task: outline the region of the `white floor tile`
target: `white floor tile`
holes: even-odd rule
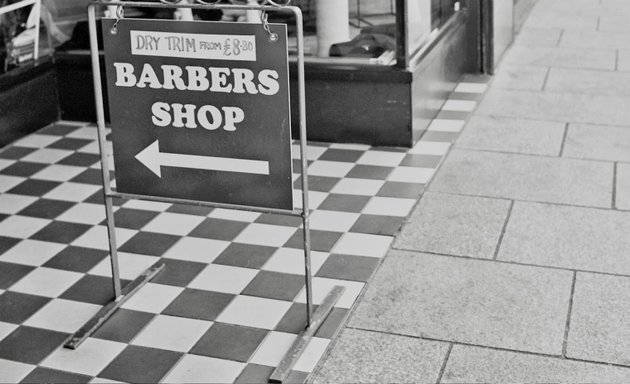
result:
[[[316,146],[311,146],[307,145],[307,160],[314,161],[318,159],[327,149],[326,147]],[[300,159],[300,144],[292,144],[292,159]]]
[[[293,370],[310,373],[314,370],[318,363],[322,358],[327,348],[330,343],[330,339],[321,338],[313,337],[309,342],[304,351],[297,361],[293,368]]]
[[[213,322],[163,315],[158,315],[137,335],[131,344],[181,352],[188,352],[196,343],[208,330]]]
[[[4,159],[0,159],[0,170],[4,169],[13,164],[16,163],[16,160]]]
[[[302,249],[286,248],[279,248],[265,264],[262,268],[263,270],[300,275],[304,275],[305,271],[304,258],[304,252]],[[311,251],[311,270],[314,276],[329,256],[329,254],[325,252]]]
[[[235,381],[244,368],[246,364],[237,362],[195,355],[185,355],[177,365],[167,376],[162,382],[165,383],[231,383]]]
[[[444,142],[422,141],[418,141],[410,151],[409,149],[409,154],[433,155],[440,156],[445,155],[448,151],[451,145],[452,144]]]
[[[454,91],[456,92],[465,93],[484,93],[488,87],[488,85],[484,83],[474,83],[462,82],[457,85],[457,86]]]
[[[399,182],[416,183],[420,183],[424,184],[428,183],[431,179],[436,169],[431,168],[411,167],[398,167],[391,172],[388,177],[389,181]]]
[[[63,201],[80,202],[88,198],[101,189],[101,186],[85,184],[79,183],[67,182],[60,185],[49,192],[45,195],[43,197],[51,199],[61,200]]]
[[[248,226],[233,240],[238,243],[243,243],[279,247],[285,244],[294,233],[296,229],[292,227],[288,227],[255,223]]]
[[[67,246],[64,244],[47,242],[27,239],[20,242],[0,256],[0,261],[1,261],[34,266],[41,266]]]
[[[308,168],[308,174],[314,176],[341,177],[345,177],[348,172],[354,167],[354,163],[345,162],[327,161],[323,161],[319,160],[312,163]]]
[[[215,321],[226,323],[253,327],[271,330],[274,329],[292,305],[291,302],[254,297],[246,296],[237,296],[224,310]]]
[[[344,194],[366,196],[373,196],[380,190],[384,183],[385,182],[382,180],[360,179],[352,178],[344,178],[339,181],[333,188],[330,193],[340,194]]]
[[[30,372],[36,368],[36,366],[3,359],[0,359],[0,383],[17,383],[27,376]]]
[[[403,159],[407,153],[398,152],[376,151],[372,150],[365,153],[357,160],[357,164],[361,164],[378,166],[393,167],[398,166]]]
[[[18,326],[17,324],[13,324],[4,322],[0,322],[0,341],[2,340],[16,329]]]
[[[17,146],[35,148],[39,148],[47,146],[60,139],[60,137],[51,135],[35,134],[31,134],[20,139],[13,143],[13,145]]]
[[[378,196],[372,198],[364,208],[362,213],[366,214],[392,216],[406,217],[410,212],[417,200],[413,199],[395,198],[383,197],[376,197]]]
[[[56,297],[64,292],[84,276],[83,274],[69,271],[41,267],[31,272],[11,287],[12,291],[25,293],[35,295],[50,297]]]
[[[91,228],[73,242],[72,245],[103,250],[109,250],[109,241],[107,227],[102,225],[98,225]],[[115,231],[117,244],[118,248],[121,246],[139,231],[118,227]]]
[[[25,322],[24,325],[68,333],[74,333],[80,328],[101,309],[101,306],[87,303],[60,299],[56,299],[49,302]]]
[[[239,294],[254,278],[258,274],[258,270],[254,269],[244,268],[214,264],[210,264],[194,278],[188,286],[189,288],[228,293]]]
[[[346,143],[331,143],[330,147],[328,148],[335,149],[349,150],[366,151],[368,150],[372,147],[369,145],[362,144]]]
[[[193,215],[170,213],[161,213],[141,229],[144,231],[176,235],[185,236],[198,226],[204,219],[204,217]]]
[[[7,218],[0,223],[0,236],[5,236],[25,239],[31,236],[50,223],[52,220],[15,215]]]
[[[354,225],[360,214],[356,213],[342,212],[321,210],[317,210],[312,213],[310,217],[310,228],[316,230],[321,230],[339,232],[347,232]]]
[[[0,193],[3,193],[7,191],[21,183],[27,179],[23,177],[4,175],[0,175]]]
[[[274,331],[269,333],[252,357],[250,362],[256,364],[274,367],[277,367],[295,340],[297,335]]]
[[[81,344],[80,348],[73,350],[60,347],[40,364],[45,367],[87,375],[94,376],[101,372],[127,345],[123,343],[93,338],[89,338]]]
[[[92,126],[88,126],[81,128],[74,131],[67,135],[66,137],[71,138],[83,139],[92,140],[97,140],[98,137],[97,128]]]
[[[169,286],[159,284],[147,283],[121,306],[122,308],[153,313],[160,313],[185,289],[182,287]]]
[[[463,128],[466,121],[460,120],[435,119],[434,119],[430,124],[427,131],[442,132],[460,132]]]
[[[32,178],[37,179],[47,180],[54,181],[65,182],[75,177],[86,170],[84,167],[71,166],[65,165],[60,165],[54,164],[47,167],[32,175]]]
[[[328,197],[328,193],[316,191],[309,191],[308,195],[309,201],[309,209],[312,210],[318,208],[324,200]],[[293,197],[294,205],[296,209],[302,209],[303,204],[302,199],[302,194],[301,189],[293,189]]]
[[[93,225],[99,224],[106,219],[105,208],[103,205],[87,203],[80,203],[73,206],[58,217],[57,220],[69,222]]]
[[[20,211],[33,203],[39,199],[36,197],[4,193],[0,195],[0,213],[7,214],[14,214]]]
[[[181,239],[165,253],[163,257],[166,258],[198,262],[210,264],[230,245],[230,242],[218,240],[187,237]]]
[[[119,269],[120,277],[123,279],[133,280],[160,260],[158,257],[122,252],[118,252]],[[110,258],[106,257],[89,271],[89,274],[101,276],[111,277],[112,275]]]
[[[134,199],[126,202],[123,207],[132,209],[136,209],[154,211],[162,212],[168,209],[172,204],[170,203],[157,202],[142,200],[138,200]]]
[[[334,306],[338,308],[350,309],[351,308],[364,287],[365,283],[353,281],[349,281],[325,278],[317,277],[313,277],[313,305],[320,305],[334,286],[343,286],[345,289],[339,300]],[[306,295],[304,290],[297,296],[295,301],[301,303],[306,303]]]
[[[442,107],[443,112],[444,111],[472,112],[475,108],[477,104],[477,101],[451,99],[446,101]]]
[[[345,254],[381,258],[385,256],[392,242],[393,238],[389,236],[358,233],[346,233],[334,246],[331,253]]]
[[[20,159],[22,161],[51,164],[55,163],[72,154],[74,151],[69,150],[46,148],[42,148],[35,151]]]

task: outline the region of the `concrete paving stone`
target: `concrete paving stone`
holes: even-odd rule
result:
[[[347,328],[342,333],[320,370],[315,373],[313,384],[334,383],[431,383],[436,382],[448,347],[447,343],[423,340],[409,337],[356,330]]]
[[[510,349],[553,354],[561,354],[572,279],[572,272],[462,258],[457,258],[417,253],[393,251],[385,260],[350,321],[350,326],[363,329]]]
[[[458,345],[455,345],[451,352],[441,383],[603,383],[626,383],[630,381],[630,369],[599,364],[574,361],[553,357],[549,357],[483,348]]]
[[[551,28],[547,27],[545,28],[522,28],[515,38],[514,45],[552,46],[550,47],[557,46],[563,29],[558,28]]]
[[[630,315],[630,277],[624,277],[592,274],[586,273],[578,273],[576,281],[567,346],[567,357],[627,365],[630,365],[630,325],[627,320]]]
[[[593,70],[588,70],[557,68],[551,68],[544,91],[583,93],[593,95],[606,95],[613,96],[630,97],[630,73],[626,72]]]
[[[456,142],[456,147],[462,148],[493,151],[556,156],[560,153],[565,129],[565,123],[488,116],[473,116],[468,122],[464,130]]]
[[[616,13],[618,14],[608,14],[600,16],[599,31],[622,32],[630,32],[630,25],[628,22],[628,14],[623,14]]]
[[[524,24],[525,27],[530,28],[542,28],[550,26],[567,30],[577,29],[580,30],[584,29],[594,31],[596,30],[598,22],[598,16],[595,14],[590,14],[570,13],[560,14],[557,12],[548,12],[543,8],[535,6],[530,15]]]
[[[616,54],[615,49],[568,48],[564,47],[529,46],[523,45],[513,45],[506,53],[502,60],[502,64],[529,66],[555,67],[612,70],[615,70]]]
[[[626,126],[630,120],[630,97],[622,97],[571,93],[549,92],[537,92],[513,90],[490,89],[476,110],[477,115],[488,115],[525,118],[543,120],[568,122]]]
[[[498,255],[498,259],[523,263],[600,272],[630,274],[630,259],[627,254],[630,249],[630,213],[611,210],[515,202]]]
[[[630,71],[630,50],[619,50],[618,53],[618,57],[617,70],[620,71]],[[630,23],[627,24],[630,26]]]
[[[491,259],[494,254],[510,205],[510,201],[465,196],[431,193],[425,193],[409,219],[402,229],[395,241],[395,247],[403,249]]]
[[[496,89],[508,89],[527,90],[538,91],[542,90],[549,68],[538,66],[526,66],[506,64],[500,64],[493,81],[492,82],[492,87]]]
[[[630,48],[630,40],[627,33],[619,32],[587,31],[585,30],[566,30],[563,34],[560,40],[559,47],[584,48],[595,48],[626,49]],[[630,17],[630,15],[626,15],[626,17]]]
[[[624,210],[630,210],[630,164],[618,164],[617,167],[616,183],[617,181],[616,190],[616,208]]]
[[[442,192],[521,200],[601,207],[610,207],[612,199],[613,164],[582,160],[533,156],[527,155],[498,153],[453,149],[434,178],[429,188],[430,192]]]
[[[578,124],[570,124],[568,129],[563,152],[563,156],[567,157],[587,159],[595,159],[613,161],[623,161],[630,162],[630,125],[624,127]]]

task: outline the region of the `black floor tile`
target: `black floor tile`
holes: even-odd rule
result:
[[[416,199],[420,196],[426,186],[423,184],[410,183],[396,182],[385,182],[385,183],[378,192],[375,196],[384,197],[407,198]]]
[[[215,208],[199,206],[183,204],[174,204],[166,210],[166,212],[175,213],[188,214],[200,216],[206,216],[212,212]]]
[[[38,364],[67,339],[69,335],[64,333],[32,327],[20,326],[0,342],[0,358],[30,364]]]
[[[47,225],[31,237],[31,239],[68,244],[76,239],[93,226],[90,225],[58,221],[53,221]]]
[[[84,202],[89,203],[100,205],[104,205],[105,199],[104,201],[104,196],[102,188],[92,195],[86,199],[85,198]],[[118,198],[113,198],[112,201],[114,206],[120,206],[129,200]],[[102,182],[97,185],[102,185]]]
[[[103,182],[102,177],[102,171],[99,169],[86,169],[85,171],[79,174],[70,180],[71,182],[87,184],[96,185],[102,186]]]
[[[129,310],[122,308],[120,308],[93,334],[93,337],[103,339],[124,343],[128,343],[135,338],[138,333],[156,316],[151,313]]]
[[[169,372],[178,361],[182,355],[181,353],[151,348],[130,345],[117,356],[98,376],[103,378],[125,382],[134,383],[157,383]]]
[[[349,310],[342,308],[333,308],[333,309],[325,320],[315,334],[316,337],[331,339],[337,334],[340,328],[344,326]]]
[[[89,167],[95,164],[100,161],[100,156],[96,154],[93,154],[76,152],[58,162],[58,164],[65,165],[76,166]]]
[[[366,152],[362,151],[341,149],[333,149],[327,149],[317,160],[333,161],[344,162],[349,162],[354,163]]]
[[[148,255],[161,256],[181,238],[180,236],[149,232],[138,232],[121,247],[120,246],[119,251]]]
[[[114,220],[117,227],[135,229],[139,230],[159,214],[158,212],[143,210],[124,208],[119,208],[114,214]]]
[[[41,198],[36,201],[19,212],[18,214],[25,216],[35,217],[49,219],[54,219],[76,204],[72,202]]]
[[[370,179],[375,180],[386,180],[389,175],[394,168],[392,167],[379,166],[358,164],[354,166],[346,176],[348,178]]]
[[[25,384],[35,384],[58,383],[65,383],[72,384],[87,383],[93,378],[90,376],[82,375],[80,374],[40,367],[37,367],[26,376],[21,382]]]
[[[268,383],[270,377],[275,369],[276,368],[267,366],[254,364],[248,364],[239,376],[235,382],[235,384],[255,384]]]
[[[80,128],[79,126],[60,123],[55,123],[51,125],[42,129],[37,133],[41,134],[59,136],[64,136]]]
[[[217,358],[242,362],[247,362],[251,356],[256,350],[267,334],[266,330],[235,325],[219,323],[214,323],[208,331],[203,335],[189,353]]]
[[[381,235],[394,236],[400,229],[404,221],[403,217],[372,215],[361,215],[350,230],[352,232],[364,233]]]
[[[24,265],[5,262],[0,262],[0,289],[7,289],[17,282],[19,280],[30,272],[36,268]],[[0,307],[1,311],[5,308]]]
[[[29,154],[37,150],[36,148],[25,147],[15,146],[11,146],[0,151],[0,158],[5,159],[17,160],[28,155]]]
[[[50,298],[10,291],[6,291],[0,295],[0,320],[0,321],[15,324],[20,324],[26,320],[50,301]]]
[[[289,227],[299,227],[302,223],[302,218],[298,217],[286,215],[272,214],[262,214],[254,221],[257,223],[264,224],[277,225]]]
[[[232,243],[212,262],[217,264],[258,269],[262,267],[269,259],[278,248],[236,243]]]
[[[108,277],[90,275],[86,275],[67,290],[59,298],[100,305],[105,305],[114,299],[112,278]],[[123,280],[121,283],[123,287],[127,282]]]
[[[447,132],[431,131],[427,131],[421,140],[430,141],[450,143],[454,142],[458,137],[460,133],[458,132]]]
[[[268,271],[260,271],[242,292],[242,294],[247,295],[288,301],[292,301],[304,287],[304,280],[303,276]]]
[[[42,196],[63,183],[59,182],[46,180],[32,179],[27,179],[10,190],[6,192],[8,193],[25,195],[34,196]]]
[[[403,166],[419,167],[430,168],[436,168],[439,164],[443,156],[435,155],[409,154],[407,154],[403,160],[400,165]]]
[[[72,150],[76,150],[86,146],[86,145],[91,144],[93,140],[84,139],[70,138],[63,138],[47,146],[47,148],[61,149]]]
[[[229,220],[209,218],[199,224],[188,236],[230,241],[234,239],[243,229],[249,225],[249,223]]]
[[[106,257],[110,253],[106,251],[80,247],[68,246],[48,261],[42,266],[52,268],[84,273],[88,272],[90,270]]]
[[[371,197],[369,196],[350,195],[342,194],[330,194],[322,203],[318,208],[322,210],[327,210],[347,212],[360,213],[361,211],[369,201]]]
[[[22,161],[19,161],[15,163],[1,170],[0,169],[0,174],[24,177],[28,177],[38,172],[49,165],[49,164],[38,163]]]
[[[211,321],[215,320],[219,315],[232,300],[235,296],[224,293],[200,290],[192,289],[185,289],[162,313],[168,315]]]
[[[165,264],[165,268],[151,281],[158,284],[170,285],[182,287],[186,287],[207,265],[207,264],[181,260],[163,258],[158,261]]]
[[[287,333],[298,334],[303,331],[306,327],[307,323],[307,309],[306,304],[300,303],[293,303],[289,310],[285,314],[276,327],[275,331]],[[313,311],[317,310],[317,306],[313,306]]]
[[[338,183],[340,179],[335,177],[316,176],[310,175],[308,177],[308,186],[310,191],[328,192]],[[295,189],[301,190],[302,186],[301,176],[294,181],[293,185]]]
[[[343,234],[344,233],[318,230],[310,230],[311,242],[311,250],[329,252]],[[302,229],[298,229],[287,242],[283,247],[303,249],[303,233]]]
[[[0,255],[5,253],[6,251],[10,249],[22,240],[14,238],[0,236]]]
[[[380,259],[369,257],[355,256],[335,254],[331,254],[316,274],[316,276],[335,279],[367,282],[377,267]]]

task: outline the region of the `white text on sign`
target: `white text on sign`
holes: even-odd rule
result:
[[[131,54],[136,55],[187,58],[217,60],[256,61],[256,47],[255,36],[249,35],[193,34],[130,30]]]

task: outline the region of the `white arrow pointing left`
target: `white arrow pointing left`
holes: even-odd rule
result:
[[[163,166],[183,168],[220,171],[255,174],[269,175],[269,162],[267,161],[205,156],[159,152],[159,141],[157,140],[151,144],[134,157],[159,177],[161,178],[161,167]]]

